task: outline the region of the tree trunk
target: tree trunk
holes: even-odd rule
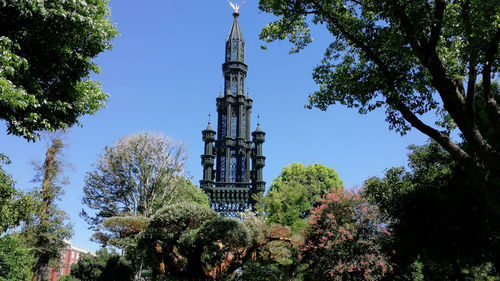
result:
[[[455,261],[454,261],[452,265],[452,280],[460,281],[464,281],[466,280],[464,275],[462,272],[460,265]]]
[[[143,260],[141,257],[140,266],[139,264],[139,269],[135,272],[133,280],[136,281],[142,280],[141,279],[143,264]],[[156,280],[154,277],[153,280]]]
[[[36,268],[33,273],[32,281],[37,281],[41,280],[40,271],[40,269],[38,268]]]

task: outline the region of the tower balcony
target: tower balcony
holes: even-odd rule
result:
[[[200,188],[204,190],[212,188],[214,184],[214,181],[210,180],[200,180]]]
[[[255,181],[254,188],[254,192],[258,193],[259,192],[264,192],[265,190],[265,186],[266,182],[264,181],[257,181],[256,183]]]
[[[265,161],[266,157],[261,155],[256,155],[258,156],[254,156],[255,161],[255,165],[257,168],[261,168],[265,166]]]
[[[240,61],[229,61],[222,64],[222,69],[224,74],[232,70],[236,70],[244,73],[245,74],[247,73],[248,67],[246,64]]]
[[[201,160],[201,162],[203,166],[207,165],[209,166],[213,166],[215,162],[215,155],[208,154],[205,154],[201,155],[202,162]]]
[[[204,130],[202,133],[203,136],[202,139],[204,142],[211,142],[215,141],[215,137],[216,133],[215,131],[208,131]]]

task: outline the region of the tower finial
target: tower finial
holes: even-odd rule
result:
[[[260,125],[260,114],[257,115],[258,120],[257,125]]]
[[[237,5],[239,4],[233,4],[230,0],[229,2],[230,5],[234,10],[233,16],[235,17],[239,16],[239,9],[245,2],[244,0],[241,4]]]

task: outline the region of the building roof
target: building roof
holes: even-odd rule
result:
[[[231,30],[227,39],[227,41],[234,40],[239,40],[243,41],[243,37],[241,32],[237,18],[237,14],[236,16],[235,14],[233,24]]]

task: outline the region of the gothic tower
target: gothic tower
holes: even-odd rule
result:
[[[205,144],[204,154],[201,155],[203,170],[203,178],[200,182],[200,186],[209,196],[211,207],[223,215],[232,216],[237,213],[253,207],[252,195],[264,191],[265,187],[262,170],[265,165],[265,158],[262,153],[262,145],[265,140],[265,134],[258,123],[256,130],[250,134],[250,117],[253,99],[244,93],[245,80],[248,68],[245,62],[245,43],[239,27],[238,19],[239,13],[235,9],[233,24],[225,45],[225,62],[221,65],[224,79],[224,95],[220,94],[216,99],[217,115],[217,134],[211,127],[210,121],[206,129],[202,131],[203,140]]]

